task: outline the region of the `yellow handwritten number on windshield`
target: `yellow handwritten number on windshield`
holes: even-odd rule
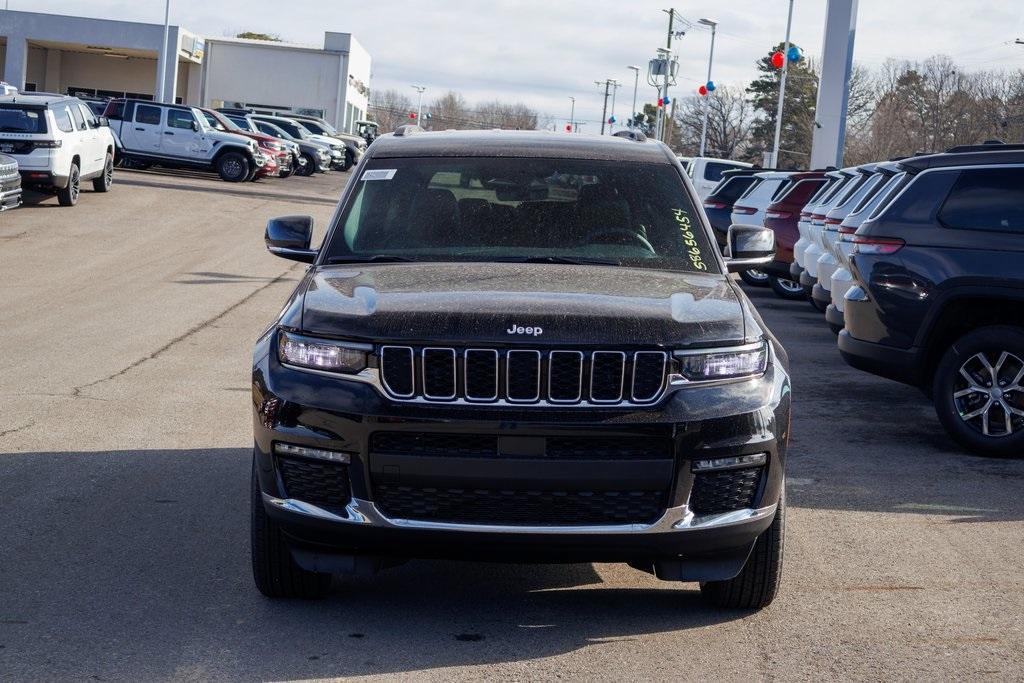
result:
[[[707,271],[707,265],[703,260],[700,248],[692,229],[692,225],[690,217],[686,209],[672,209],[675,220],[679,225],[682,232],[684,243],[688,248],[686,252],[694,268],[701,271]]]

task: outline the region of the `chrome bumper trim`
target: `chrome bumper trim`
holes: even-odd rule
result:
[[[759,520],[773,516],[776,510],[776,504],[756,509],[748,508],[720,514],[697,516],[685,505],[667,509],[661,518],[651,524],[594,525],[570,526],[537,526],[493,525],[435,522],[388,518],[382,514],[372,501],[355,498],[346,506],[345,515],[337,514],[299,500],[277,498],[264,492],[262,496],[265,504],[291,512],[331,522],[369,526],[378,528],[459,531],[465,532],[552,535],[582,535],[651,534],[725,527]]]

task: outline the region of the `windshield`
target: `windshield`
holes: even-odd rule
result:
[[[335,131],[331,130],[328,126],[319,122],[305,119],[296,119],[295,121],[311,133],[321,135],[332,135]]]
[[[23,133],[29,133],[38,134],[47,132],[47,127],[44,110],[36,108],[2,107],[0,111],[0,132]]]
[[[595,263],[696,272],[721,272],[702,224],[674,167],[667,165],[584,160],[504,158],[406,158],[374,160],[363,172],[326,250],[326,262],[373,260],[450,261],[534,261]]]

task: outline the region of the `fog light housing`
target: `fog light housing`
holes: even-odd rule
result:
[[[742,455],[717,458],[696,460],[692,461],[691,469],[695,472],[703,472],[728,470],[762,466],[767,463],[768,453],[758,453],[756,454]]]
[[[344,464],[350,464],[352,456],[348,453],[284,443],[274,443],[274,452],[279,455],[294,456],[339,463]]]

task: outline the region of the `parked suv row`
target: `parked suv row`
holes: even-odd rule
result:
[[[849,263],[854,283],[844,297],[845,315],[838,346],[845,360],[855,367],[920,387],[931,396],[940,422],[954,439],[974,451],[999,455],[1024,454],[1024,189],[1024,145],[983,145],[955,148],[946,153],[903,159],[891,169],[885,196],[851,236],[853,248]]]

